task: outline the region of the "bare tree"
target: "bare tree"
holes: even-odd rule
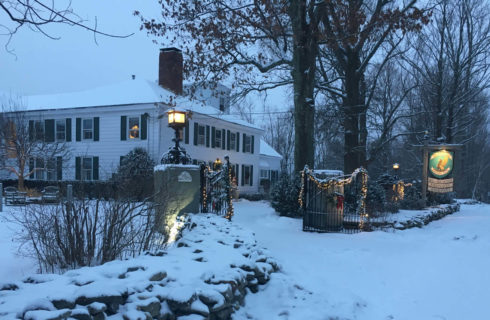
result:
[[[57,141],[54,132],[54,120],[37,118],[30,116],[27,111],[23,110],[19,107],[15,107],[19,102],[11,99],[6,105],[2,105],[3,112],[0,113],[0,154],[4,155],[5,157],[1,164],[2,168],[15,175],[18,180],[18,187],[21,191],[25,189],[24,182],[26,178],[33,176],[37,172],[45,169],[59,157],[66,159],[69,155],[69,149],[65,141]],[[44,165],[36,167],[36,160]],[[53,129],[49,131],[44,130],[49,127]]]
[[[119,38],[126,38],[133,34],[125,35],[116,35],[103,32],[97,29],[97,17],[93,26],[88,26],[82,18],[74,12],[71,5],[71,1],[66,1],[61,5],[54,0],[50,1],[34,0],[2,0],[0,3],[0,21],[1,19],[0,28],[4,30],[0,34],[9,37],[5,46],[8,51],[8,46],[12,37],[23,27],[28,27],[39,32],[45,36],[52,39],[60,39],[52,35],[45,29],[48,24],[64,24],[79,27],[94,33],[94,35],[100,35]]]

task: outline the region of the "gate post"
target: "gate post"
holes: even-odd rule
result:
[[[223,169],[223,171],[225,183],[227,207],[227,210],[225,218],[227,218],[230,222],[233,215],[233,207],[231,189],[231,168],[229,158],[229,156],[225,156],[226,173]]]
[[[207,186],[206,179],[206,167],[202,162],[200,165],[200,203],[201,213],[206,213],[208,212],[207,207],[207,203],[206,184]]]

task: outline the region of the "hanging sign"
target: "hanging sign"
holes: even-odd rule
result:
[[[438,193],[447,193],[453,191],[453,180],[452,176],[453,164],[453,152],[443,150],[431,152],[429,160],[429,170],[432,176],[433,177],[428,177],[428,191]]]
[[[445,150],[440,151],[432,152],[429,159],[429,171],[431,172],[432,176],[438,179],[441,179],[446,177],[452,173],[453,165],[453,153]]]

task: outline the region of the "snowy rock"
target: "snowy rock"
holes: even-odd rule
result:
[[[164,270],[163,272],[159,272],[152,275],[149,280],[152,281],[160,281],[164,279],[165,277],[166,279],[167,274]]]
[[[67,319],[70,315],[72,310],[66,309],[62,310],[51,311],[43,310],[38,310],[30,311],[26,312],[24,316],[24,320],[60,320]]]
[[[72,318],[79,320],[92,320],[92,318],[89,312],[86,308],[77,308],[71,311],[71,318]]]

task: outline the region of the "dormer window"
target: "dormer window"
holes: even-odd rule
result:
[[[219,100],[219,107],[220,111],[224,112],[225,110],[225,97],[220,97]]]

